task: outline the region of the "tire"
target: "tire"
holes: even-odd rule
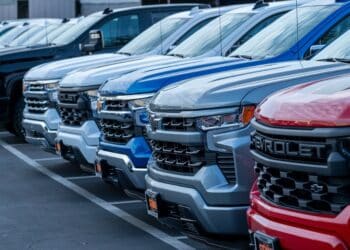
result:
[[[11,116],[12,130],[15,135],[24,141],[25,139],[25,131],[22,125],[23,115],[23,113],[25,106],[24,98],[22,97],[21,97],[17,99],[15,104],[14,105],[13,112]]]

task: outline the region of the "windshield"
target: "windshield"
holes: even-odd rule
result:
[[[153,49],[162,43],[164,39],[165,39],[176,31],[176,30],[190,19],[180,18],[166,18],[159,22],[158,22],[143,32],[131,41],[118,52],[122,53],[126,53],[131,55],[142,54],[147,52]]]
[[[85,18],[78,23],[74,25],[71,29],[69,29],[65,32],[54,39],[52,41],[53,44],[62,45],[67,44],[73,41],[77,38],[83,33],[90,28],[97,22],[101,19],[101,15],[90,15]]]
[[[250,13],[229,13],[215,19],[199,30],[183,42],[179,44],[176,48],[169,52],[169,55],[179,55],[183,57],[194,57],[199,56],[215,48],[221,42],[222,38],[226,37],[254,14]]]
[[[281,17],[276,21],[250,39],[230,55],[239,57],[240,56],[249,57],[255,59],[262,59],[268,57],[273,57],[279,55],[290,48],[301,38],[302,38],[329,15],[336,10],[340,6],[305,6],[299,8],[296,14],[296,10],[289,12]],[[298,24],[297,26],[296,15],[298,13]],[[298,25],[298,33],[296,29]]]
[[[64,32],[70,29],[74,24],[70,23],[64,23],[66,24],[56,25],[54,29],[52,29],[48,32],[47,32],[44,30],[43,30],[37,34],[26,41],[23,45],[28,46],[36,45],[40,45],[51,44],[52,41]]]
[[[49,33],[53,30],[58,27],[58,24],[50,24],[52,25],[48,25],[45,29],[45,26],[34,26],[29,29],[29,30],[22,34],[10,43],[9,44],[10,47],[15,46],[25,45],[28,41],[37,36],[40,35],[40,37],[42,37]]]
[[[350,36],[350,31],[348,31],[328,46],[313,58],[313,60],[317,60],[338,59],[343,59],[350,60],[350,48],[349,44]]]
[[[19,26],[15,28],[6,33],[2,36],[0,38],[0,44],[5,45],[9,44],[10,42],[23,33],[27,31],[30,27],[31,26]]]

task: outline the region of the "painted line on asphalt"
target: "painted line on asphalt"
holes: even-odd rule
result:
[[[174,238],[177,238],[175,239],[181,240],[188,239],[188,237],[186,236],[178,236]]]
[[[109,203],[113,205],[117,205],[128,204],[138,203],[142,203],[145,201],[139,200],[125,200],[127,201],[123,201],[109,202]]]
[[[10,133],[5,131],[0,131],[0,135],[10,135]]]
[[[68,180],[78,180],[85,179],[96,178],[99,176],[93,175],[88,175],[84,176],[80,176],[64,177],[64,178]]]
[[[187,244],[181,241],[154,227],[135,217],[121,209],[109,203],[77,185],[61,176],[51,171],[18,150],[0,139],[0,145],[8,151],[26,163],[31,167],[52,179],[74,192],[85,198],[100,207],[130,224],[151,235],[161,241],[177,249],[195,249]]]
[[[49,161],[62,160],[62,161],[64,160],[60,157],[47,157],[49,158],[45,158],[33,159],[33,160],[38,162],[45,161]]]

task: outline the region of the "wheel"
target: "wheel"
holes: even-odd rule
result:
[[[25,106],[24,98],[23,97],[19,97],[16,101],[13,108],[13,113],[12,111],[11,117],[12,131],[15,135],[24,141],[25,139],[25,131],[22,125],[23,115],[23,113]]]

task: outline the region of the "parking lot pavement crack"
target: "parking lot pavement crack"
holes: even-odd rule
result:
[[[161,241],[177,249],[189,250],[194,248],[181,241],[175,237],[173,237],[162,231],[150,225],[135,217],[121,209],[98,197],[93,194],[61,176],[60,176],[46,168],[36,161],[32,159],[17,149],[0,139],[0,145],[5,149],[23,161],[29,166],[40,172],[74,192],[85,198],[93,203],[130,224],[140,229],[156,238]]]

